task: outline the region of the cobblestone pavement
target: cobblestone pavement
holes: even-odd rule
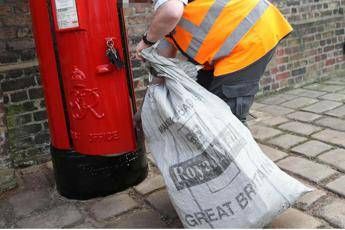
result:
[[[261,98],[254,103],[251,113],[256,118],[249,121],[249,126],[254,136],[261,146],[264,152],[284,170],[304,183],[317,189],[299,199],[294,206],[275,219],[267,228],[345,228],[345,78],[334,78],[325,82],[308,85],[304,87]],[[60,196],[55,190],[51,162],[41,165],[17,171],[20,186],[16,189],[4,194],[0,195],[0,227],[37,228],[65,227],[78,228],[181,228],[182,226],[169,200],[163,180],[158,171],[150,154],[150,172],[148,178],[139,185],[117,194],[87,201],[78,201],[68,200]]]

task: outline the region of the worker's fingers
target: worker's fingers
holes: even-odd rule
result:
[[[138,51],[135,55],[135,59],[142,61],[144,61],[144,59],[140,54]]]

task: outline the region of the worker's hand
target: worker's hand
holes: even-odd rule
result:
[[[137,59],[143,61],[144,61],[144,60],[140,53],[141,53],[142,50],[147,48],[150,47],[150,46],[144,43],[143,40],[141,40],[136,47],[135,59]]]

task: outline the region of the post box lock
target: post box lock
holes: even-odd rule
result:
[[[111,39],[107,39],[106,43],[107,47],[106,51],[106,55],[109,59],[111,63],[117,67],[119,69],[123,67],[124,65],[122,60],[120,59],[119,54],[115,47],[114,48],[114,43],[113,39],[109,38]]]

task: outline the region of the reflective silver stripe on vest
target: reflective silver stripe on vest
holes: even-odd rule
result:
[[[188,20],[184,18],[181,19],[178,25],[190,32],[193,36],[188,48],[187,48],[186,52],[190,57],[194,58],[198,52],[207,35],[220,14],[230,0],[215,0],[215,1],[207,13],[200,26],[197,26]],[[251,12],[244,18],[236,29],[229,36],[224,43],[213,59],[214,60],[218,59],[229,54],[235,46],[247,32],[256,22],[261,16],[265,11],[268,8],[269,4],[266,0],[260,0]]]
[[[213,58],[213,61],[226,56],[230,54],[230,53],[245,35],[255,24],[269,6],[269,3],[264,0],[261,0],[245,19],[241,21],[239,25],[226,40]]]
[[[186,51],[186,52],[189,56],[194,58],[196,55],[207,35],[211,28],[223,9],[224,9],[226,5],[230,0],[215,0],[215,1],[208,11],[202,22],[199,26],[194,25],[194,24],[186,19],[182,18],[179,23],[179,26],[190,32],[193,36],[189,46]]]

